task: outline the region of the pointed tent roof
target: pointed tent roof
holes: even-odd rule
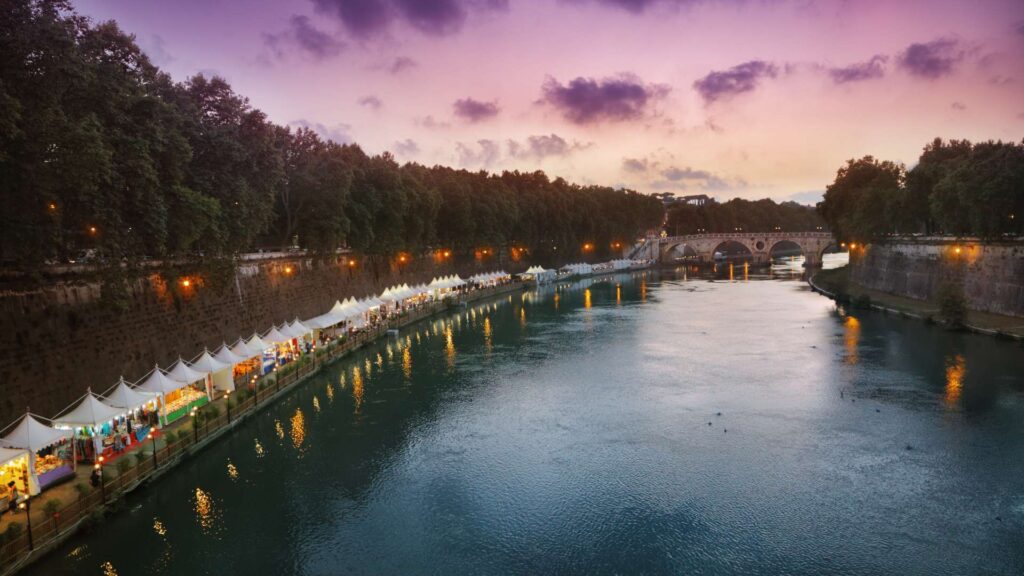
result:
[[[99,426],[114,419],[122,414],[123,410],[104,404],[90,389],[75,407],[52,419],[55,424],[73,427],[90,426]]]
[[[213,373],[232,368],[233,363],[224,363],[217,360],[212,357],[207,349],[204,349],[204,351],[196,360],[192,362],[191,367],[196,370],[207,373]]]
[[[157,394],[166,394],[182,388],[185,384],[174,380],[170,378],[156,365],[146,379],[136,387],[140,390]]]
[[[256,333],[254,333],[249,340],[245,341],[245,346],[251,350],[258,350],[260,354],[265,350],[271,347],[273,345],[264,340]]]
[[[17,424],[8,430],[7,434],[0,439],[0,443],[8,447],[24,449],[35,452],[54,444],[63,439],[70,439],[72,435],[71,431],[55,429],[43,423],[33,414],[27,412]]]
[[[112,390],[105,394],[104,401],[108,405],[128,411],[141,407],[158,395],[157,393],[133,388],[122,377],[119,382]]]
[[[262,349],[255,349],[249,345],[246,341],[240,338],[237,342],[232,345],[230,349],[233,355],[246,360],[259,356],[262,352]]]
[[[308,334],[312,333],[312,329],[306,326],[296,318],[292,323],[288,325],[288,329],[298,337],[302,337]]]
[[[179,358],[166,373],[169,378],[183,384],[190,384],[205,379],[208,372],[191,368],[180,356]]]
[[[224,364],[232,366],[246,361],[248,357],[240,356],[234,353],[226,343],[223,343],[222,345],[213,356],[215,360]]]
[[[265,334],[261,337],[267,342],[271,342],[275,343],[282,342],[286,342],[290,341],[293,337],[289,336],[278,330],[277,326],[272,326],[272,328]]]

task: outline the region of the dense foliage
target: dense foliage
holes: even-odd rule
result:
[[[848,162],[839,169],[835,181],[829,185],[819,209],[837,237],[843,240],[880,241],[893,234],[942,234],[979,237],[988,239],[1021,234],[1024,214],[1024,143],[949,141],[936,139],[925,147],[917,165],[908,171],[901,164],[878,160],[870,156]]]
[[[812,207],[793,202],[777,203],[769,199],[752,201],[736,198],[723,203],[711,202],[701,206],[679,203],[672,205],[668,211],[666,227],[669,234],[674,235],[692,234],[702,232],[732,232],[738,229],[762,232],[779,230],[784,231],[817,231],[825,228],[825,223]]]
[[[93,249],[109,261],[196,254],[229,255],[264,246],[296,245],[325,253],[345,245],[369,254],[418,253],[437,247],[466,252],[484,246],[495,248],[512,245],[541,252],[574,253],[586,242],[600,249],[659,224],[663,213],[659,201],[636,193],[595,186],[577,186],[538,172],[495,175],[408,164],[400,167],[388,153],[371,157],[356,146],[325,141],[312,131],[275,125],[221,79],[196,76],[178,84],[154,65],[113,21],[96,25],[76,14],[65,0],[6,0],[0,16],[0,199],[5,207],[0,228],[0,256],[25,267],[66,258],[84,249]]]

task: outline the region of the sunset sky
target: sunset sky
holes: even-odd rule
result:
[[[933,137],[1020,140],[1024,137],[1024,4],[1021,0],[927,1],[903,0],[249,0],[92,0],[76,2],[77,10],[98,20],[115,19],[155,61],[178,81],[200,72],[220,75],[277,123],[311,127],[333,140],[359,143],[369,153],[392,151],[399,160],[489,170],[540,170],[578,182],[625,186],[644,192],[706,193],[722,199],[737,197],[815,202],[845,159],[870,154],[913,165],[923,145]]]

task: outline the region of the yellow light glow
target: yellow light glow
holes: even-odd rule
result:
[[[946,377],[945,398],[946,405],[952,408],[957,406],[961,397],[964,377],[966,373],[966,362],[962,355],[958,354],[951,359],[947,359],[945,373]]]

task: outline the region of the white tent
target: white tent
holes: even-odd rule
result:
[[[312,329],[306,326],[302,323],[296,318],[292,323],[286,326],[287,330],[291,333],[295,335],[296,338],[302,338],[306,335],[312,333]]]
[[[211,356],[207,348],[204,352],[191,363],[190,367],[194,370],[210,374],[231,368],[233,363],[226,363],[218,361]]]
[[[205,372],[209,375],[208,386],[208,396],[210,391],[209,386],[211,385],[219,390],[234,391],[234,383],[232,375],[232,370],[234,363],[226,363],[218,361],[211,356],[208,350],[204,350],[204,352],[190,365],[195,369]]]
[[[212,357],[219,362],[232,366],[246,361],[253,356],[249,354],[248,348],[246,348],[243,356],[237,354],[224,343],[222,345]],[[241,343],[242,347],[244,348],[244,343]]]
[[[293,337],[289,336],[278,330],[277,326],[273,326],[267,333],[262,336],[262,339],[267,342],[279,343],[291,341]]]
[[[165,374],[157,365],[145,379],[142,383],[137,386],[137,389],[146,392],[157,394],[162,396],[166,394],[182,388],[185,384],[172,379]]]
[[[267,348],[271,348],[273,344],[262,339],[258,334],[254,333],[250,339],[245,342],[245,346],[252,351],[258,351],[260,356]]]
[[[204,380],[208,372],[203,370],[197,370],[192,368],[180,357],[166,372],[168,377],[183,384],[189,384]]]
[[[109,405],[127,411],[132,411],[145,405],[160,395],[154,392],[133,388],[122,377],[117,385],[104,396],[104,402]]]
[[[0,439],[0,446],[28,451],[29,473],[29,482],[28,491],[31,496],[40,493],[39,479],[36,474],[34,454],[39,451],[63,440],[71,438],[71,432],[67,430],[57,430],[39,421],[36,416],[27,412],[18,423],[7,430],[7,434]],[[73,474],[73,469],[69,467],[60,476]]]
[[[54,424],[71,428],[86,427],[98,427],[114,419],[123,414],[125,410],[104,404],[90,389],[75,407],[67,410],[53,419]]]
[[[10,462],[20,458],[28,456],[29,452],[23,449],[8,448],[0,447],[0,468]]]
[[[231,346],[231,352],[236,356],[248,360],[260,356],[262,353],[263,348],[254,347],[252,346],[244,340],[240,338],[238,341]]]

